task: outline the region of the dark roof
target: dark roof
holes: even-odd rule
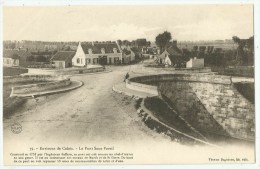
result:
[[[128,55],[131,54],[131,51],[126,49],[124,49],[122,50],[124,54]]]
[[[97,42],[99,43],[93,42],[95,43],[82,43],[81,45],[83,50],[85,54],[89,54],[88,51],[90,49],[92,49],[92,53],[95,54],[101,54],[101,49],[104,48],[106,54],[107,53],[114,53],[113,49],[115,48],[117,49],[117,53],[121,53],[120,52],[118,45],[114,42]]]
[[[73,56],[74,58],[75,52],[73,51],[60,51],[58,52],[54,55],[53,56],[51,59],[53,61],[61,61],[72,60]]]
[[[140,49],[139,49],[136,47],[132,47],[131,50],[135,53],[141,53]]]
[[[172,46],[167,49],[166,50],[169,54],[170,55],[181,56],[182,54],[181,55],[181,50],[177,47]]]
[[[23,58],[21,59],[26,59],[27,57],[31,55],[31,53],[26,51],[27,50],[4,50],[3,53],[3,57],[6,58],[20,59]]]
[[[54,51],[39,51],[35,52],[31,52],[32,55],[52,55],[56,52]]]

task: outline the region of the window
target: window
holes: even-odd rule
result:
[[[119,57],[115,57],[114,59],[114,63],[119,63]]]
[[[86,59],[86,63],[89,64],[90,63],[90,59]]]
[[[98,63],[98,59],[96,58],[93,59],[93,64],[97,64]]]
[[[77,59],[77,63],[80,63],[80,59],[78,57]]]

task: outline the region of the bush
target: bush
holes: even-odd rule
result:
[[[19,75],[24,73],[28,73],[28,69],[24,68],[14,67],[3,67],[3,76],[12,76]]]

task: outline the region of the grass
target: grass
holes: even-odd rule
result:
[[[3,67],[3,76],[12,76],[19,75],[23,73],[28,73],[28,69],[24,68],[16,67]]]
[[[144,100],[144,104],[147,109],[151,111],[154,115],[156,117],[162,122],[184,133],[197,137],[198,135],[191,130],[186,124],[176,113],[177,112],[172,112],[175,110],[170,109],[170,108],[163,100],[158,97],[150,97],[152,98],[147,98]]]
[[[212,66],[211,69],[213,72],[217,72],[220,75],[234,76],[245,77],[254,77],[254,68],[252,67],[242,66],[230,68],[228,67],[222,67]]]
[[[254,83],[249,83],[241,82],[237,82],[239,83],[234,83],[235,88],[238,90],[241,95],[242,95],[249,101],[253,104],[255,104],[255,90]]]
[[[136,110],[140,108],[141,106],[142,99],[140,97],[138,100],[137,99],[134,105],[134,106]]]
[[[29,84],[42,83],[42,81],[37,81],[39,82],[30,81],[32,82],[24,82],[12,84],[10,83],[7,84],[3,83],[3,117],[6,118],[7,118],[14,113],[14,111],[25,103],[27,99],[23,98],[15,97],[9,97],[11,93],[12,89],[13,86],[24,85]]]

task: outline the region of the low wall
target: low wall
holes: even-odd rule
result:
[[[129,80],[132,82],[143,83],[147,83],[165,81],[184,81],[197,82],[201,82],[219,84],[232,84],[231,77],[227,76],[216,75],[198,74],[163,74],[161,75],[152,75],[144,76],[134,77]]]
[[[24,83],[30,83],[26,85],[14,86],[12,87],[12,91],[10,97],[22,94],[26,94],[42,92],[50,90],[52,90],[60,88],[67,86],[71,84],[70,78],[67,77],[69,76],[61,76],[55,75],[57,76],[45,75],[22,75],[20,76],[4,77],[3,82],[8,85],[8,84],[13,85],[11,84]]]
[[[89,73],[100,72],[105,70],[105,68],[101,67],[92,68],[80,67],[71,67],[73,68],[59,69],[33,69],[29,68],[29,72],[27,73],[31,74],[48,75],[65,75],[82,74]]]
[[[156,95],[158,95],[158,91],[157,86],[148,85],[139,83],[131,82],[132,81],[127,81],[126,83],[126,87],[130,89],[142,92],[150,93],[150,94],[158,96]]]
[[[219,134],[247,140],[254,140],[255,134],[255,106],[242,96],[236,89],[232,83],[230,77],[218,75],[207,75],[195,74],[193,75],[166,74],[162,75],[158,75],[135,77],[128,80],[131,82],[145,84],[155,84],[159,95],[173,107],[180,115],[197,129],[205,132]],[[138,85],[134,84],[139,87],[135,89],[140,91],[147,90],[147,86]],[[139,89],[143,87],[145,89]]]
[[[71,83],[70,79],[67,79],[63,80],[52,82],[43,83],[33,84],[18,86],[16,86],[12,88],[12,92],[10,96],[11,97],[16,95],[17,94],[24,94],[29,93],[42,92],[50,90],[58,89],[67,86],[71,84]]]
[[[222,75],[235,76],[250,77],[254,77],[254,67],[250,66],[238,66],[234,67],[212,67],[212,69],[214,72],[218,72],[218,74]]]
[[[21,75],[17,76],[7,76],[3,77],[3,83],[13,83],[30,82],[37,82],[54,81],[63,80],[68,78],[67,76],[53,75]]]
[[[143,66],[139,68],[140,72],[144,72],[153,73],[157,74],[159,72],[161,74],[170,74],[168,73],[174,74],[172,73],[176,74],[180,74],[197,73],[210,73],[212,72],[210,67],[196,68],[180,68],[166,67],[161,68],[163,67],[161,67]]]
[[[55,73],[61,75],[65,75],[80,74],[93,73],[97,72],[101,72],[105,70],[105,68],[103,67],[99,67],[95,68],[72,68],[64,69],[56,70]]]

